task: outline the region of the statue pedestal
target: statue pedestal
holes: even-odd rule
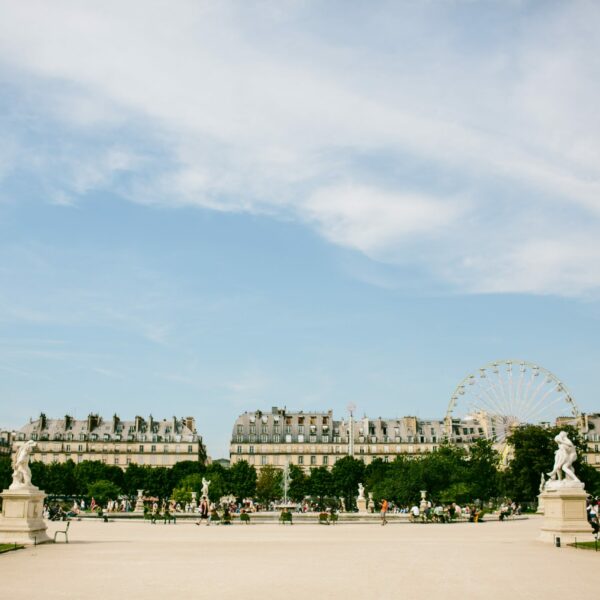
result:
[[[535,514],[539,514],[543,515],[544,513],[544,502],[543,493],[538,494],[538,506]]]
[[[136,513],[140,513],[140,514],[144,512],[143,490],[138,490],[138,494],[136,499],[136,503],[134,508],[134,512]]]
[[[361,514],[368,514],[367,507],[367,502],[365,498],[359,498],[361,497],[357,498],[357,503],[358,513]]]
[[[47,527],[43,519],[43,502],[46,494],[34,486],[26,486],[15,489],[10,489],[2,491],[3,506],[0,518],[0,543],[39,544],[51,541],[46,532]]]
[[[586,507],[586,494],[583,483],[576,481],[549,481],[544,491],[540,496],[544,510],[544,523],[541,531],[540,540],[553,543],[556,536],[561,538],[561,544],[573,543],[577,538],[577,541],[593,541],[592,529],[587,520]]]

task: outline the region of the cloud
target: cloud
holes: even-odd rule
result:
[[[439,234],[445,228],[452,226],[460,212],[457,203],[423,196],[418,194],[394,193],[362,186],[343,185],[317,190],[302,208],[302,212],[312,221],[323,236],[334,243],[358,249],[366,254],[377,256],[381,252],[404,242],[406,238],[412,239]]]
[[[176,9],[160,2],[128,3],[4,2],[0,31],[0,73],[10,89],[2,135],[12,143],[0,151],[0,177],[20,168],[41,182],[51,203],[73,204],[95,189],[107,189],[138,203],[262,214],[305,222],[332,243],[366,253],[372,260],[410,263],[458,291],[583,294],[600,289],[596,244],[592,242],[600,224],[600,117],[596,108],[600,90],[600,43],[594,28],[600,8],[592,3],[477,5],[383,4],[366,12],[358,5],[293,2],[277,8],[265,2],[248,11],[243,4],[178,3]],[[565,219],[572,229],[564,235]]]

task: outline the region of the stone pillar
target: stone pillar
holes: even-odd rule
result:
[[[143,513],[144,511],[144,503],[143,496],[144,490],[142,489],[137,489],[138,493],[134,510],[135,513]]]
[[[33,485],[20,486],[16,489],[4,490],[0,495],[4,501],[0,518],[0,543],[31,544],[41,544],[51,541],[46,532],[47,526],[43,519],[43,507],[46,494]]]
[[[587,519],[586,506],[587,495],[582,482],[561,480],[563,481],[548,481],[544,490],[540,497],[543,503],[544,511],[544,523],[541,530],[540,540],[553,543],[556,536],[561,538],[561,544],[573,543],[577,538],[577,541],[593,541],[592,529]]]

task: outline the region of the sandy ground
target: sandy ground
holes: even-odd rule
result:
[[[333,526],[303,525],[196,526],[192,523],[169,525],[134,522],[72,522],[69,543],[51,544],[0,555],[0,599],[86,599],[124,598],[129,600],[169,598],[254,599],[297,598],[430,599],[434,597],[488,599],[593,598],[600,594],[600,553],[555,547],[537,541],[540,519],[522,521],[443,525],[397,524],[387,526],[350,524]],[[49,533],[65,525],[51,523]]]

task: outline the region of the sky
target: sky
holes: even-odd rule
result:
[[[516,357],[544,366],[566,383],[581,411],[600,411],[595,382],[600,356],[600,69],[599,4],[595,2],[348,1],[160,2],[0,1],[0,427],[17,428],[44,411],[49,417],[103,415],[195,416],[211,457],[226,457],[234,420],[240,412],[284,406],[291,410],[330,410],[342,417],[349,403],[368,416],[442,418],[455,387],[466,376],[492,360]]]

